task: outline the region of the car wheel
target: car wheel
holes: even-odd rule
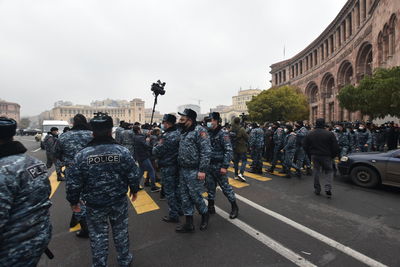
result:
[[[355,166],[351,171],[351,178],[354,183],[360,186],[370,188],[375,187],[379,184],[380,180],[376,171],[370,167],[366,166]]]

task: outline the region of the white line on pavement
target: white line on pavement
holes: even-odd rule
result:
[[[375,260],[338,242],[315,231],[292,220],[286,217],[264,207],[252,201],[237,194],[235,194],[236,198],[258,210],[279,220],[309,235],[330,246],[337,249],[342,252],[352,257],[369,266],[382,267],[387,266]]]
[[[39,152],[37,151],[41,150],[40,146],[38,149],[31,151],[34,152]]]
[[[298,254],[280,244],[280,243],[269,237],[240,220],[238,219],[230,219],[228,213],[219,208],[215,205],[216,213],[248,234],[273,250],[295,264],[299,266],[306,267],[316,266]]]

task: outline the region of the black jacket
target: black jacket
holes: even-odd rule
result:
[[[135,158],[138,162],[142,162],[147,159],[150,158],[151,154],[150,153],[152,147],[146,142],[146,136],[142,134],[135,134],[133,139],[134,141],[134,146]]]
[[[328,156],[333,158],[339,155],[339,146],[336,138],[333,133],[322,128],[316,128],[307,134],[303,141],[303,145],[304,149],[308,155],[313,156],[311,155],[322,156]]]

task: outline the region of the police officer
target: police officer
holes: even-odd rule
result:
[[[50,240],[52,227],[50,223],[49,209],[51,205],[49,198],[51,190],[46,165],[42,162],[24,153],[28,150],[19,142],[13,141],[13,137],[16,133],[17,124],[15,120],[0,116],[0,226],[0,266],[36,266],[47,246]]]
[[[200,228],[200,230],[206,230],[208,225],[209,215],[207,206],[202,196],[203,186],[210,161],[211,151],[211,146],[209,137],[207,131],[201,126],[196,124],[197,113],[191,109],[185,109],[180,115],[179,125],[182,130],[179,148],[178,159],[180,182],[180,186],[182,201],[182,207],[186,220],[185,224],[180,225],[176,228],[176,232],[181,233],[194,232],[193,218],[194,208],[195,205],[202,218]]]
[[[180,133],[175,124],[176,122],[176,117],[171,114],[165,114],[163,117],[161,126],[164,131],[158,144],[152,150],[153,155],[157,158],[159,168],[160,166],[161,177],[164,193],[168,203],[169,209],[169,215],[162,218],[163,221],[175,223],[179,221],[179,214],[181,211],[181,204],[179,188],[179,177],[177,161],[179,148]]]
[[[357,150],[361,152],[369,152],[371,151],[372,143],[372,137],[371,132],[367,129],[366,129],[364,124],[360,124],[362,125],[359,125],[357,133]]]
[[[295,124],[295,130],[294,128],[296,135],[296,152],[295,156],[296,162],[297,167],[301,169],[305,164],[306,169],[306,173],[307,175],[311,175],[312,171],[311,170],[311,163],[303,148],[303,141],[305,137],[308,133],[309,131],[304,125],[303,121],[297,121]]]
[[[79,211],[80,207],[80,196],[85,200],[87,208],[87,220],[92,251],[93,266],[107,266],[108,248],[108,236],[109,229],[108,221],[111,225],[115,247],[118,254],[118,262],[120,266],[127,266],[132,262],[133,257],[129,250],[128,223],[128,204],[126,196],[129,187],[132,201],[136,200],[139,181],[139,171],[128,149],[118,144],[112,137],[112,118],[105,114],[101,113],[97,113],[95,117],[90,121],[93,131],[93,140],[75,156],[73,165],[70,168],[70,173],[67,180],[67,199],[70,203],[73,211]]]
[[[268,172],[273,173],[278,160],[282,161],[283,163],[283,155],[282,150],[284,146],[285,136],[284,130],[281,126],[279,122],[275,122],[273,126],[274,131],[273,138],[274,145],[273,158],[271,163],[271,167],[267,170]]]
[[[64,179],[62,176],[61,167],[62,165],[60,161],[56,159],[55,154],[55,150],[58,137],[58,128],[56,127],[52,127],[48,133],[43,141],[43,144],[45,148],[47,161],[45,166],[49,169],[51,168],[54,163],[56,171],[58,181],[64,181]]]
[[[121,133],[123,132],[125,124],[125,121],[123,120],[121,120],[119,126],[116,128],[115,133],[115,138],[116,142],[120,143],[121,145]]]
[[[282,153],[284,153],[284,170],[286,174],[286,178],[291,178],[291,167],[295,168],[296,172],[296,176],[300,178],[301,174],[300,167],[297,166],[294,162],[294,158],[296,151],[297,142],[297,138],[296,134],[293,130],[293,127],[290,125],[286,125],[285,129],[285,134],[286,134],[284,146],[282,150]]]
[[[209,114],[207,125],[208,127],[212,150],[210,164],[206,177],[207,190],[208,194],[208,212],[211,214],[215,214],[215,208],[214,204],[216,193],[216,186],[219,185],[223,193],[227,198],[231,204],[231,209],[230,218],[233,219],[238,216],[238,207],[236,201],[235,195],[231,186],[228,181],[227,174],[227,170],[230,164],[233,153],[228,131],[222,131],[220,114],[217,112],[213,112]]]
[[[346,155],[349,154],[350,146],[350,136],[348,132],[344,129],[342,125],[338,124],[336,124],[334,129],[333,132],[338,142],[339,148],[340,150],[339,155],[340,159],[341,157]]]
[[[259,126],[256,122],[252,124],[252,129],[250,133],[249,143],[251,154],[253,161],[252,170],[251,168],[250,172],[260,174],[262,174],[262,157],[264,146],[264,132]]]
[[[65,174],[67,179],[70,174],[69,170],[73,163],[75,155],[81,150],[92,140],[93,136],[85,116],[81,114],[76,114],[73,119],[73,126],[71,130],[61,135],[60,136],[57,142],[55,150],[55,156],[62,162],[65,167]],[[86,210],[84,205],[81,205],[81,212],[74,212],[71,220],[70,227],[74,227],[79,221],[81,228],[76,234],[79,238],[80,237],[88,238],[88,232],[87,225],[85,217],[85,212]]]
[[[124,123],[123,126],[124,127],[123,130],[120,130],[118,136],[118,143],[119,143],[123,146],[129,150],[133,158],[135,159],[134,142],[135,133],[134,132],[132,128],[128,123]]]

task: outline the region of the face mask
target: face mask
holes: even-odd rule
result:
[[[268,127],[268,130],[272,130],[272,127]]]
[[[288,131],[288,129],[284,129],[284,132],[287,133]]]
[[[186,128],[185,123],[180,123],[182,122],[178,123],[178,125],[179,125],[181,129],[185,129]]]
[[[207,128],[212,128],[212,123],[211,122],[207,122],[207,124],[206,122]]]
[[[360,131],[364,130],[364,127],[359,127],[359,130],[362,130]]]
[[[164,130],[165,130],[165,128],[164,124],[161,124],[161,129]]]

